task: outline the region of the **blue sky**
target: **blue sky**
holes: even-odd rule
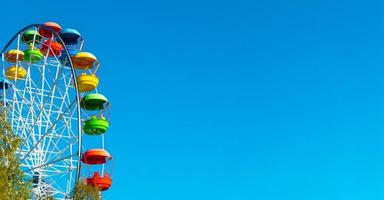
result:
[[[374,200],[384,199],[384,103],[384,70],[383,66],[384,6],[379,0],[355,1],[294,0],[228,1],[149,1],[109,1],[105,2],[81,1],[54,1],[40,0],[34,7],[30,1],[2,2],[0,12],[1,21],[0,42],[4,45],[16,31],[28,24],[55,21],[63,26],[77,28],[86,38],[85,49],[97,55],[101,63],[100,78],[100,90],[112,101],[111,127],[107,135],[107,148],[115,158],[112,188],[104,194],[106,199],[165,200]]]

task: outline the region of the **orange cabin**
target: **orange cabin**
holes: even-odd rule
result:
[[[98,188],[100,191],[104,191],[109,189],[111,187],[112,181],[112,180],[106,172],[102,178],[99,173],[100,172],[95,172],[93,176],[94,177],[87,178],[86,180],[88,185],[91,185]]]
[[[111,159],[112,158],[111,156],[106,150],[102,149],[91,149],[87,151],[82,155],[81,161],[83,162],[83,163],[92,165],[97,164],[105,164],[107,159]]]
[[[60,43],[56,41],[52,41],[49,39],[44,42],[40,50],[42,51],[45,56],[50,46],[50,49],[48,55],[49,56],[59,56],[64,48]]]

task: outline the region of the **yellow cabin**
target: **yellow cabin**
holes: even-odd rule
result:
[[[21,66],[12,66],[7,69],[5,74],[8,79],[13,80],[18,80],[23,79],[26,75],[27,73],[25,69]]]
[[[86,52],[78,52],[72,59],[73,65],[76,69],[85,70],[93,68],[95,63],[97,63],[97,59],[92,53]]]
[[[89,75],[85,73],[80,74],[82,75],[77,76],[77,80],[78,88],[79,92],[88,92],[93,90],[97,88],[99,81],[98,76],[97,78],[95,74],[91,74]]]
[[[23,51],[15,49],[11,49],[13,50],[9,50],[6,54],[6,59],[8,62],[15,63],[18,61],[20,62],[23,61],[24,53]]]

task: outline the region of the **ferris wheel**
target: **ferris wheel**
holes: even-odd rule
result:
[[[84,39],[77,30],[69,28],[62,29],[59,24],[52,22],[41,24],[33,24],[22,29],[8,42],[1,53],[2,71],[2,76],[0,80],[0,95],[1,105],[5,108],[7,120],[10,124],[13,130],[22,140],[18,150],[17,155],[21,163],[21,168],[31,185],[31,199],[39,199],[49,197],[56,199],[70,199],[74,187],[78,182],[82,181],[103,191],[109,189],[112,183],[111,172],[112,157],[105,147],[105,140],[104,136],[109,127],[109,114],[110,104],[107,98],[98,91],[99,79],[97,75],[100,64],[96,56],[91,53],[83,51]]]

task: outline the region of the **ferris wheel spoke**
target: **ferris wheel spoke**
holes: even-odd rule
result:
[[[64,133],[68,131],[70,128],[70,121],[74,120],[73,119],[72,117],[75,111],[76,110],[72,110],[68,116],[69,117],[62,117],[62,123],[61,127],[56,128],[55,132],[56,133],[51,135],[51,136],[45,137],[44,141],[42,142],[43,146],[42,145],[41,149],[46,149],[46,150],[54,148],[59,148],[58,145],[59,143],[67,145],[69,144],[68,138],[75,138],[71,135],[64,135]],[[47,154],[41,155],[41,160],[47,160],[47,158],[50,154],[54,154],[52,152]],[[59,133],[58,130],[58,129],[61,129]],[[77,142],[77,140],[74,140],[74,142]],[[52,135],[55,137],[51,137]]]
[[[54,191],[60,192],[64,194],[63,191],[67,194],[71,191],[67,189],[65,190],[64,191],[63,187],[67,187],[68,182],[66,185],[58,182],[58,180],[59,180],[63,179],[61,178],[67,175],[71,181],[72,177],[71,171],[72,173],[76,168],[75,164],[69,167],[66,165],[61,165],[55,164],[57,165],[52,165],[46,166],[41,169],[36,169],[34,170],[39,170],[44,178],[45,182],[46,183],[50,185],[51,189],[56,190]],[[54,177],[58,177],[59,178],[54,178]]]
[[[50,188],[56,192],[56,194],[61,194],[65,196],[69,193],[64,193],[64,189],[60,187],[61,186],[57,184],[58,180],[62,180],[60,179],[65,176],[65,173],[62,173],[60,178],[60,175],[59,178],[58,178],[55,180],[51,182],[50,182],[49,186],[50,184]]]
[[[53,154],[53,152],[50,153],[45,160],[45,162],[50,162],[50,160],[51,160],[58,157],[60,158],[64,153],[65,152],[69,150],[69,149],[73,147],[71,146],[77,142],[77,140],[73,140],[73,141],[68,143],[67,146],[68,147],[66,147],[55,154]],[[55,147],[57,147],[57,144],[55,144]],[[71,152],[70,150],[69,152]]]
[[[49,183],[50,186],[55,189],[59,191],[66,191],[62,188],[65,187],[65,184],[60,181],[64,176],[69,176],[70,179],[72,176],[71,174],[68,175],[68,173],[70,173],[75,169],[75,166],[67,167],[63,165],[50,165],[52,166],[47,166],[41,169],[36,169],[37,172],[38,170],[41,177],[44,181],[45,183]]]
[[[20,119],[23,115],[20,113],[22,113],[24,106],[27,102],[25,99],[25,98],[23,98],[23,101],[22,102],[18,104],[18,111],[20,112],[19,115]],[[16,130],[17,133],[18,129],[19,131],[20,125],[24,127],[25,127],[25,123],[27,123],[23,120],[18,120]],[[30,70],[28,67],[27,72],[27,76],[26,74],[27,80],[30,75]],[[25,97],[26,93],[26,90],[24,89],[22,94],[22,98],[23,97]],[[27,86],[27,81],[25,81],[24,84],[24,88],[26,88]],[[15,101],[17,101],[16,99]]]
[[[32,193],[39,198],[44,199],[45,197],[42,193],[41,195],[39,191],[39,193],[35,192],[37,191],[31,190]]]
[[[19,132],[23,135],[25,136],[24,133],[25,133],[24,129],[30,128],[32,126],[29,125],[31,120],[33,120],[29,114],[30,113],[35,111],[32,111],[32,108],[28,109],[28,113],[27,115],[23,115],[24,106],[26,101],[22,100],[15,109],[15,111],[17,107],[18,108],[19,116],[16,125],[15,131]],[[22,117],[22,116],[26,116],[27,117]],[[19,100],[15,100],[13,101],[17,101]]]
[[[69,126],[69,121],[73,119],[72,118],[63,116],[61,119],[63,124],[62,123],[61,127],[57,125],[56,124],[55,129],[52,129],[52,133],[47,135],[41,143],[42,143],[42,147],[40,147],[40,149],[45,150],[47,150],[51,148],[51,146],[50,144],[54,143],[54,146],[52,147],[57,147],[57,145],[61,139],[65,138],[69,138],[72,136],[68,135],[62,135],[65,133]],[[47,155],[48,154],[41,154],[40,162],[44,162],[43,161]],[[68,113],[70,113],[69,116],[72,116],[75,110],[71,110],[73,111]],[[61,130],[60,131],[60,132],[57,131]],[[52,142],[55,141],[57,142]]]
[[[14,115],[15,113],[16,113],[18,117],[16,119],[15,115],[13,118],[13,121],[15,121],[15,118],[17,123],[13,123],[13,126],[16,126],[15,130],[18,131],[20,127],[20,126],[25,127],[29,127],[28,124],[28,114],[27,117],[25,119],[21,116],[23,116],[23,106],[26,104],[27,100],[26,102],[25,98],[20,98],[22,99],[21,102],[18,100],[13,100],[15,106],[13,106]],[[27,146],[29,146],[29,142],[27,142]],[[19,90],[15,89],[16,93]],[[25,92],[22,94],[24,97]],[[19,99],[17,97],[13,99]]]
[[[31,125],[30,131],[35,126],[36,122],[36,120],[33,124],[34,119],[33,119],[34,117],[32,116],[37,116],[39,115],[34,108],[39,108],[40,110],[44,108],[40,106],[39,105],[43,104],[38,102],[40,101],[36,101],[34,100],[39,98],[33,95],[35,91],[32,90],[32,85],[36,85],[35,84],[30,78],[30,85],[29,89],[30,97],[32,101],[30,104],[29,102],[30,106],[27,115],[27,120],[29,120],[29,117],[32,124],[33,123],[32,127]],[[26,126],[22,126],[23,128],[21,131],[23,134],[25,138],[29,139],[28,134],[27,136],[26,130],[29,128]],[[35,142],[35,138],[31,138],[34,140]],[[25,88],[28,89],[28,88],[29,87]],[[38,119],[37,117],[36,119]]]
[[[71,165],[69,166],[64,163],[60,163],[62,162],[60,161],[57,163],[45,166],[40,169],[38,168],[34,170],[42,173],[42,175],[51,177],[54,176],[60,175],[72,170],[75,169],[76,166],[75,165]]]
[[[28,93],[25,91],[28,91],[30,101],[26,100],[24,95],[20,97],[22,99],[26,101],[29,106],[29,108],[26,114],[24,114],[28,117],[26,117],[27,121],[30,117],[31,121],[33,121],[35,115],[37,115],[37,114],[34,108],[36,107],[40,107],[38,105],[38,101],[35,101],[36,97],[32,94],[34,94],[34,91],[32,91],[32,86],[36,87],[36,86],[32,79],[31,74],[30,72],[28,77],[27,75],[28,86],[24,87],[23,92],[24,93]],[[25,138],[26,139],[28,139],[28,136],[26,132],[27,127],[26,126],[22,126],[22,130],[21,131]],[[31,130],[35,125],[34,123],[31,127]],[[30,70],[30,67],[29,68]],[[17,89],[16,90],[17,92]]]
[[[59,161],[58,163],[45,166],[40,169],[38,168],[34,170],[41,172],[44,176],[48,176],[50,177],[64,174],[76,168],[76,166],[75,165],[71,165],[69,166],[64,162]]]
[[[71,141],[67,139],[60,143],[67,146],[64,148],[59,148],[59,141],[64,137],[57,137],[58,139],[54,142],[51,143],[54,145],[50,146],[50,149],[54,149],[46,154],[45,155],[42,159],[44,163],[49,161],[55,158],[60,157],[65,153],[69,153],[67,152],[72,144],[79,142],[78,141],[74,139]],[[56,151],[52,151],[54,150],[58,150]],[[48,149],[47,147],[46,149]]]
[[[58,148],[58,145],[61,140],[62,142],[63,135],[68,128],[67,128],[69,125],[69,121],[68,121],[64,118],[63,117],[64,121],[63,119],[64,126],[63,124],[63,130],[58,134],[56,134],[56,140],[55,142],[51,142],[53,141],[53,139],[49,137],[45,137],[49,139],[48,142],[47,146],[45,146],[43,145],[42,149],[51,149],[51,144],[53,143],[54,144],[53,147]],[[43,158],[42,156],[42,160],[46,160],[47,162],[47,157],[50,156],[51,152],[50,154],[45,154]],[[75,109],[74,111],[71,113],[74,113]],[[77,140],[74,141],[77,142]],[[43,144],[45,144],[44,142]],[[65,144],[67,144],[66,142]],[[62,152],[64,152],[63,150]],[[58,155],[57,153],[56,155]]]
[[[52,97],[51,101],[48,111],[48,116],[51,116],[53,103],[53,99]],[[69,87],[68,88],[67,86],[64,94],[64,98],[62,99],[62,103],[64,103],[64,99],[66,95],[67,96],[68,95],[68,91]],[[64,118],[64,123],[65,123],[64,127],[68,126],[68,122],[67,124],[64,116],[63,120]],[[49,148],[52,140],[49,140],[49,142],[46,148]],[[71,117],[72,117],[74,112],[71,112],[73,113],[68,116]],[[48,125],[45,130],[45,132],[47,131],[48,127]],[[58,72],[56,75],[56,79],[58,74]],[[64,131],[66,129],[63,129],[63,133]],[[57,144],[56,142],[55,147]],[[60,136],[62,135],[61,133]],[[58,139],[57,142],[59,141]],[[44,150],[44,147],[43,148]]]
[[[43,111],[45,109],[43,109],[45,105],[48,100],[48,98],[46,98],[42,106],[40,106],[39,110],[39,114],[37,115],[40,115]],[[32,126],[32,127],[36,127],[35,126],[38,121],[38,118],[36,118]],[[32,131],[32,129],[29,129],[29,130],[26,136],[28,138]],[[51,95],[51,94],[53,90],[50,90],[49,94]],[[23,143],[22,142],[21,147],[23,147]],[[57,82],[53,83],[56,84],[56,83]],[[73,101],[72,103],[74,103]],[[69,109],[69,106],[68,107]]]
[[[65,110],[55,121],[45,134],[43,134],[40,138],[29,151],[21,160],[22,162],[30,152],[35,148],[36,148],[36,147],[46,135],[50,132],[53,127],[54,129],[54,127],[59,120],[64,114],[65,113],[74,105],[75,105],[76,100],[72,102]]]
[[[52,89],[52,94],[50,98],[50,103],[48,104],[49,108],[48,111],[47,116],[46,116],[48,120],[46,121],[48,122],[46,126],[45,127],[45,132],[49,131],[48,130],[48,126],[51,125],[50,119],[53,103],[54,98],[57,85],[56,84],[52,86],[51,91]],[[56,80],[58,79],[59,72],[60,71],[58,70],[62,68],[57,67],[56,70],[56,74],[54,80]],[[45,156],[45,154],[41,154],[40,160],[43,160],[43,156]],[[44,75],[45,74],[42,74],[43,80],[47,80],[46,79]],[[48,137],[49,141],[49,144],[52,139],[51,137],[50,137]],[[46,142],[44,141],[42,149],[45,149],[44,146]],[[47,138],[47,137],[44,139],[45,141]],[[63,70],[59,70],[61,71]],[[53,81],[55,82],[57,81]],[[47,82],[48,84],[48,81]]]
[[[41,93],[40,95],[41,101],[42,103],[44,98],[44,94],[46,79],[45,74],[48,56],[48,55],[51,50],[49,45],[46,54],[44,58],[44,61],[40,69],[39,67],[38,70],[40,71],[41,79]],[[39,117],[40,122],[38,127],[38,131],[39,135],[41,135],[42,129],[42,125],[41,121],[43,116],[43,112],[40,112]],[[46,103],[48,100],[48,98],[47,97],[45,101],[44,102],[44,106],[43,104],[39,105],[41,106],[41,111],[44,111],[44,107]],[[53,88],[50,89],[50,94],[53,95],[54,95],[54,83],[53,87]],[[49,41],[52,43],[52,40]],[[55,83],[57,82],[53,82]]]
[[[17,37],[17,49],[20,50],[20,34],[18,34]],[[12,117],[11,119],[11,123],[13,126],[14,120],[15,112],[13,108],[11,114]],[[16,67],[16,75],[17,73],[18,63],[17,61],[15,65]],[[15,78],[14,80],[15,82],[15,86],[17,83],[17,78]],[[14,109],[15,104],[13,101],[12,106]],[[13,96],[15,97],[16,94],[14,92]]]
[[[62,161],[71,157],[76,156],[76,154],[71,154],[73,155],[70,155],[66,157],[58,159],[54,161],[52,161],[48,163],[43,164],[29,169],[27,170],[22,171],[24,172],[32,171],[34,170],[45,167],[50,165],[54,165],[52,164]]]
[[[36,91],[33,90],[37,90],[33,88],[38,86],[33,82],[31,77],[27,77],[29,81],[29,86],[26,86],[24,89],[24,91],[28,90],[30,99],[31,99],[31,102],[27,102],[29,101],[25,99],[25,95],[21,96],[22,99],[29,104],[29,109],[27,112],[27,119],[31,114],[31,116],[32,121],[34,117],[32,116],[37,115],[38,115],[36,112],[35,107],[40,107],[38,101],[36,101],[34,100],[39,98],[33,95]],[[22,132],[25,132],[25,130],[22,130]],[[25,126],[22,127],[25,128]]]

